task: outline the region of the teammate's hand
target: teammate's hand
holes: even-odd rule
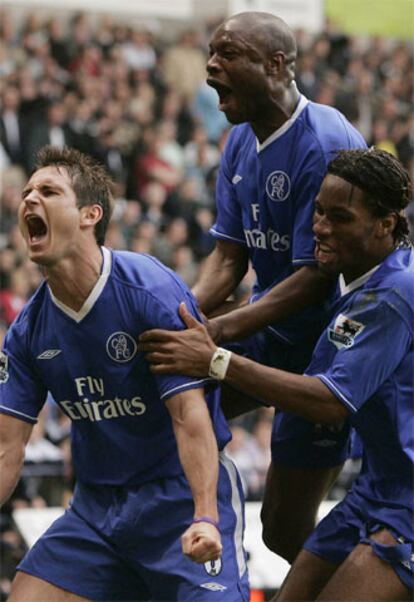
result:
[[[181,539],[183,553],[196,563],[203,563],[210,561],[216,560],[221,557],[222,549],[220,534],[216,527],[206,522],[199,523],[194,523],[186,530]]]
[[[207,376],[211,359],[216,349],[216,346],[209,335],[206,327],[195,319],[186,307],[185,303],[181,303],[179,310],[180,315],[188,329],[183,331],[172,331],[155,329],[144,332],[139,338],[138,350],[145,353],[147,359],[151,365],[151,372],[159,374],[183,374],[193,376]]]

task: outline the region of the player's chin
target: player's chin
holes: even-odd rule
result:
[[[336,262],[318,261],[318,269],[322,272],[328,275],[336,275],[340,273],[341,269],[340,265]]]
[[[33,251],[29,248],[28,255],[29,259],[40,266],[47,267],[53,265],[53,261],[49,256],[49,255],[44,252]]]
[[[220,109],[224,113],[226,117],[227,121],[233,125],[244,123],[248,121],[248,116],[238,109],[238,107],[233,105],[233,103],[229,104]]]

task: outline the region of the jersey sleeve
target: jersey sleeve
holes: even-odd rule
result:
[[[332,343],[340,347],[335,355],[329,368],[322,373],[315,374],[351,412],[357,412],[363,405],[395,371],[413,344],[412,316],[405,302],[395,292],[391,297],[378,303],[375,307],[360,308],[344,316],[340,314],[335,320],[336,328],[328,328],[326,334]],[[348,321],[347,334],[343,334],[344,319]],[[354,334],[350,334],[349,327]]]
[[[169,330],[184,330],[185,326],[178,313],[180,303],[184,301],[189,311],[199,320],[202,320],[197,309],[195,300],[189,291],[173,285],[169,288],[165,287],[165,295],[162,300],[154,297],[149,298],[146,309],[146,318],[147,324],[146,328],[150,329],[157,328]],[[186,390],[203,387],[214,382],[212,378],[195,378],[182,375],[156,375],[155,378],[157,383],[160,399],[165,400],[176,394]]]
[[[21,334],[12,326],[5,337],[4,346],[1,355],[0,400],[0,412],[4,413],[33,424],[37,422],[37,417],[47,397],[47,390],[38,377],[25,353]]]
[[[239,243],[246,245],[243,227],[241,209],[236,197],[229,163],[230,157],[229,149],[230,137],[222,157],[218,174],[216,189],[216,196],[217,216],[215,224],[211,227],[210,232],[214,237]]]
[[[316,263],[314,252],[315,247],[313,226],[314,203],[324,177],[324,172],[322,159],[313,162],[306,168],[300,171],[300,175],[294,184],[294,190],[293,188],[295,202],[294,207],[294,216],[292,238],[292,262],[295,267],[312,264]]]

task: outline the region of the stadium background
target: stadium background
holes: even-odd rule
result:
[[[68,144],[94,156],[108,167],[116,183],[116,207],[107,242],[108,246],[152,253],[178,272],[189,285],[194,283],[203,260],[215,244],[207,231],[214,220],[214,182],[220,155],[229,126],[216,107],[216,93],[204,84],[208,38],[215,27],[227,14],[254,9],[270,11],[284,18],[296,30],[299,52],[297,67],[299,89],[310,99],[337,107],[354,123],[370,143],[396,154],[413,175],[414,123],[412,109],[413,58],[411,40],[414,22],[413,0],[346,0],[266,0],[211,0],[207,3],[199,0],[139,0],[121,5],[114,0],[68,0],[59,4],[59,15],[55,16],[56,2],[31,0],[17,0],[0,8],[0,339],[42,278],[36,266],[27,262],[15,217],[23,183],[33,164],[34,152],[47,143]],[[27,448],[23,476],[12,498],[0,514],[0,601],[6,599],[15,566],[28,544],[27,522],[42,525],[52,513],[47,508],[65,506],[73,486],[69,440],[69,424],[50,399],[46,405]],[[267,598],[272,588],[263,565],[270,562],[282,572],[288,568],[260,550],[256,508],[262,496],[269,455],[269,443],[272,413],[263,409],[232,423],[233,439],[228,450],[241,471],[253,520],[248,533],[256,600]],[[348,463],[329,496],[332,503],[341,498],[358,468],[358,461]],[[253,276],[249,273],[237,292],[242,295],[251,285]],[[414,212],[412,204],[408,212],[412,224]]]

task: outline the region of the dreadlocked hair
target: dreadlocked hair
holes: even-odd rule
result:
[[[400,161],[391,154],[375,147],[371,148],[341,151],[328,165],[328,173],[339,177],[357,187],[364,193],[364,199],[373,216],[383,217],[392,213],[397,216],[397,222],[393,234],[394,242],[399,246],[410,246],[408,222],[403,212],[412,199],[412,190],[410,177]]]

